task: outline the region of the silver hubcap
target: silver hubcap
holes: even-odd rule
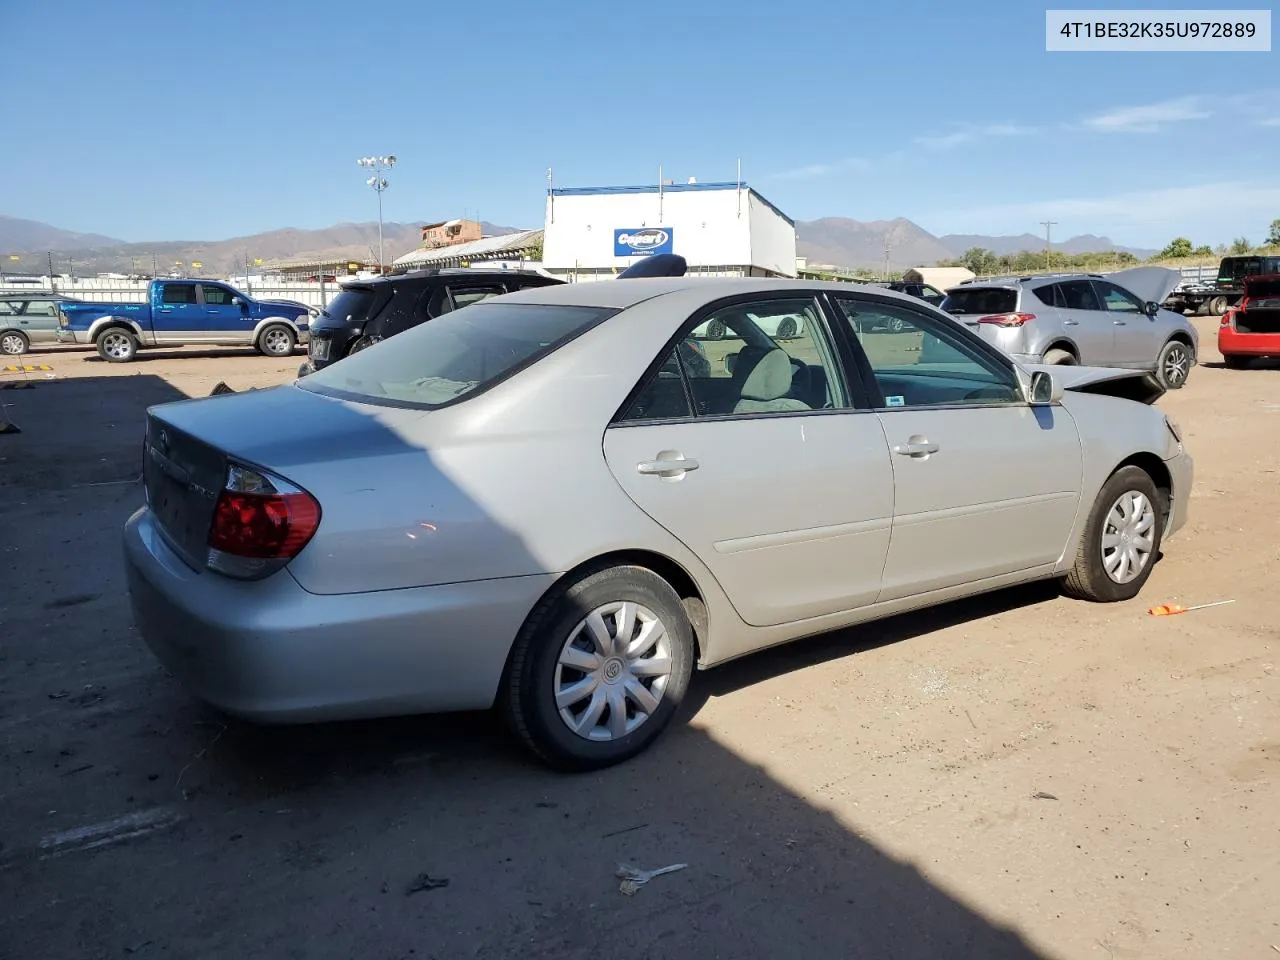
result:
[[[1156,515],[1152,504],[1142,492],[1128,491],[1119,497],[1112,506],[1103,529],[1101,545],[1103,567],[1109,578],[1120,585],[1128,583],[1140,576],[1149,562],[1153,552]]]
[[[612,741],[635,731],[655,713],[661,702],[672,673],[671,642],[664,625],[654,613],[642,605],[626,600],[597,607],[573,629],[561,650],[554,677],[555,702],[563,723],[578,736],[595,741]]]
[[[130,344],[127,338],[121,334],[108,334],[104,337],[103,344],[104,352],[110,357],[122,359],[128,357],[130,352]]]
[[[264,337],[264,345],[268,352],[279,354],[287,352],[289,348],[289,337],[284,331],[278,330],[271,330],[266,333]]]
[[[19,336],[10,334],[0,339],[0,352],[10,355],[17,355],[22,353],[25,345]]]
[[[1163,371],[1166,382],[1172,384],[1182,383],[1188,376],[1190,364],[1190,355],[1183,347],[1174,347],[1168,353],[1165,358]]]

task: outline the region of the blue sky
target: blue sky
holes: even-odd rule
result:
[[[67,4],[6,0],[6,55],[0,66],[12,111],[52,137],[9,140],[0,154],[0,212],[132,240],[219,239],[288,226],[306,228],[376,218],[376,201],[354,159],[375,152],[399,157],[384,199],[387,220],[470,215],[513,226],[540,226],[548,165],[563,187],[655,182],[660,163],[669,179],[732,180],[740,156],[744,179],[793,217],[909,218],[934,233],[1040,233],[1039,221],[1055,219],[1055,238],[1092,231],[1124,244],[1158,247],[1178,233],[1208,244],[1262,236],[1280,210],[1280,92],[1275,53],[1045,53],[1045,5],[1010,2],[855,4],[814,0],[796,5],[658,0],[626,5],[570,0],[465,4],[390,0],[374,3],[224,0],[217,5],[108,0]]]

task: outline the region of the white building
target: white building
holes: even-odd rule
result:
[[[734,182],[696,183],[549,189],[544,229],[543,268],[558,276],[579,280],[607,279],[646,256],[669,251],[686,258],[690,274],[726,276],[796,276],[796,236],[794,222],[747,184]]]

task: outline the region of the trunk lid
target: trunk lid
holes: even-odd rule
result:
[[[232,459],[273,472],[305,489],[317,475],[307,465],[337,466],[344,461],[365,457],[374,458],[406,449],[394,422],[423,416],[421,412],[365,407],[287,386],[168,403],[148,408],[144,452],[144,479],[147,501],[166,540],[193,569],[204,569],[209,528],[217,498],[224,485],[228,461]]]

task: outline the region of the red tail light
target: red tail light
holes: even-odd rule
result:
[[[321,513],[319,503],[310,494],[278,477],[232,463],[228,470],[226,482],[216,501],[208,539],[208,566],[219,572],[238,577],[254,577],[271,572],[297,555],[314,535],[319,525]]]
[[[978,319],[978,324],[989,324],[1004,327],[1019,327],[1030,321],[1035,319],[1035,315],[1028,313],[1007,313],[1001,314],[984,316]]]

